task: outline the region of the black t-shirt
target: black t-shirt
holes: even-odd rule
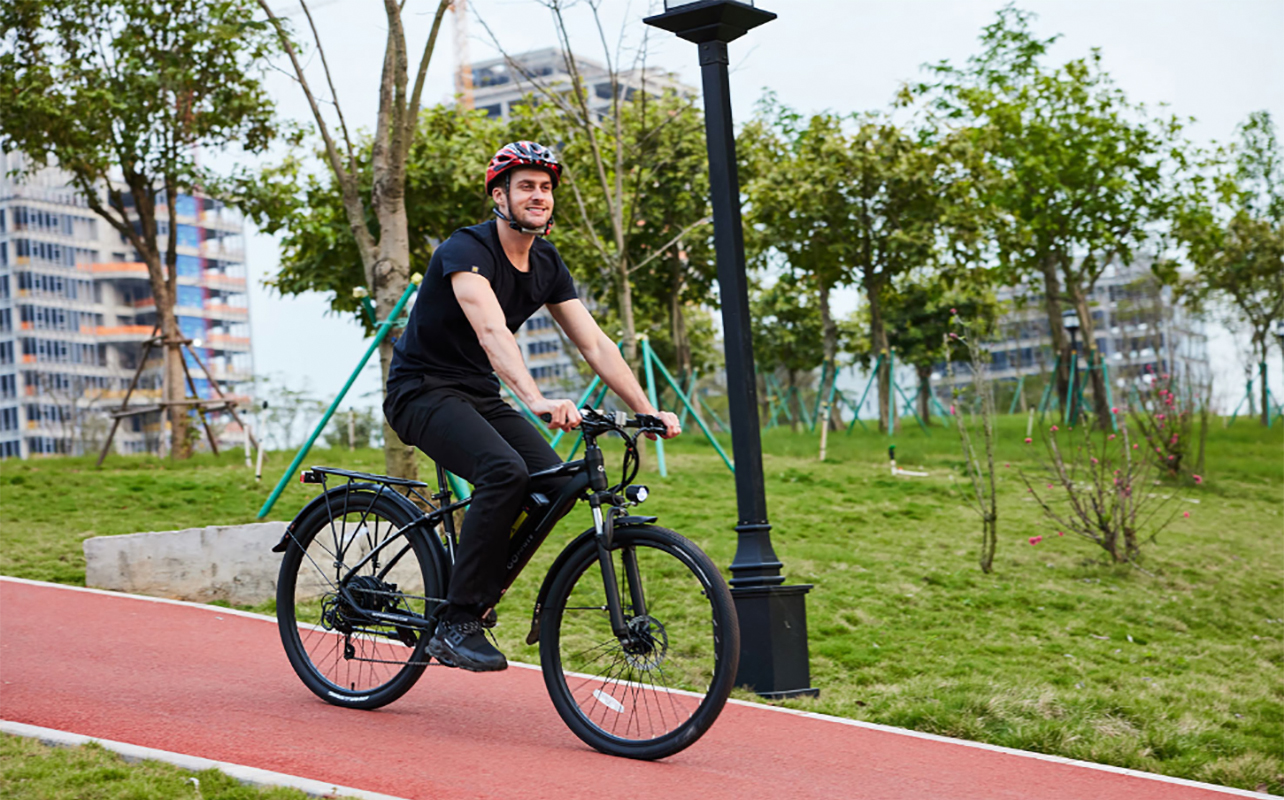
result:
[[[536,238],[529,254],[529,272],[518,271],[503,252],[495,220],[480,224],[459,229],[435,251],[420,286],[405,329],[395,345],[387,382],[389,396],[422,384],[424,376],[439,384],[459,384],[480,391],[498,392],[500,387],[488,358],[452,289],[450,274],[461,271],[476,273],[488,279],[503,311],[508,329],[514,332],[543,305],[577,299],[577,292],[569,271],[554,246],[543,238]]]

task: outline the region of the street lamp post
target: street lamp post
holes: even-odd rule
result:
[[[737,550],[730,568],[733,576],[730,583],[740,621],[741,651],[737,682],[769,698],[819,694],[810,684],[804,599],[810,585],[783,586],[782,566],[772,547],[766,506],[746,276],[735,143],[729,92],[727,44],[758,26],[774,19],[777,15],[736,0],[665,0],[665,13],[646,18],[644,22],[697,44],[702,75],[715,247],[723,324],[739,521]]]
[[[1070,363],[1068,389],[1065,404],[1063,410],[1063,421],[1070,425],[1074,425],[1077,417],[1077,410],[1075,384],[1077,376],[1077,346],[1076,335],[1081,325],[1076,310],[1065,310],[1062,315],[1063,327],[1070,332],[1072,343]]]

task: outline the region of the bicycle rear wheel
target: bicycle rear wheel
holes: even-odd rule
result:
[[[629,635],[624,642],[612,633],[595,539],[587,538],[553,582],[541,615],[540,653],[546,685],[559,714],[575,734],[592,747],[609,754],[647,760],[667,757],[689,746],[707,731],[723,708],[734,681],[739,659],[739,629],[732,598],[715,564],[691,542],[673,531],[650,525],[615,530],[613,560]]]
[[[410,625],[401,625],[376,618],[372,613],[395,614],[425,622],[436,609],[444,592],[434,555],[422,531],[403,535],[401,530],[418,518],[385,492],[357,488],[332,493],[330,501],[293,525],[293,537],[282,561],[277,590],[277,612],[280,635],[290,663],[306,686],[325,701],[349,708],[372,709],[388,704],[403,695],[418,679],[430,660],[425,651],[430,632]]]

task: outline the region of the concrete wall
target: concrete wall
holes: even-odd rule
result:
[[[286,522],[266,522],[245,525],[223,526],[89,538],[82,543],[86,560],[86,585],[90,587],[200,602],[223,600],[236,605],[255,605],[275,597],[277,576],[282,555],[270,551],[284,533]]]

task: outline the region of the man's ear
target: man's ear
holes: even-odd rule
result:
[[[500,198],[505,195],[503,187],[498,185],[492,188],[491,193],[492,200],[496,206],[500,206]],[[506,210],[502,206],[500,210]]]

